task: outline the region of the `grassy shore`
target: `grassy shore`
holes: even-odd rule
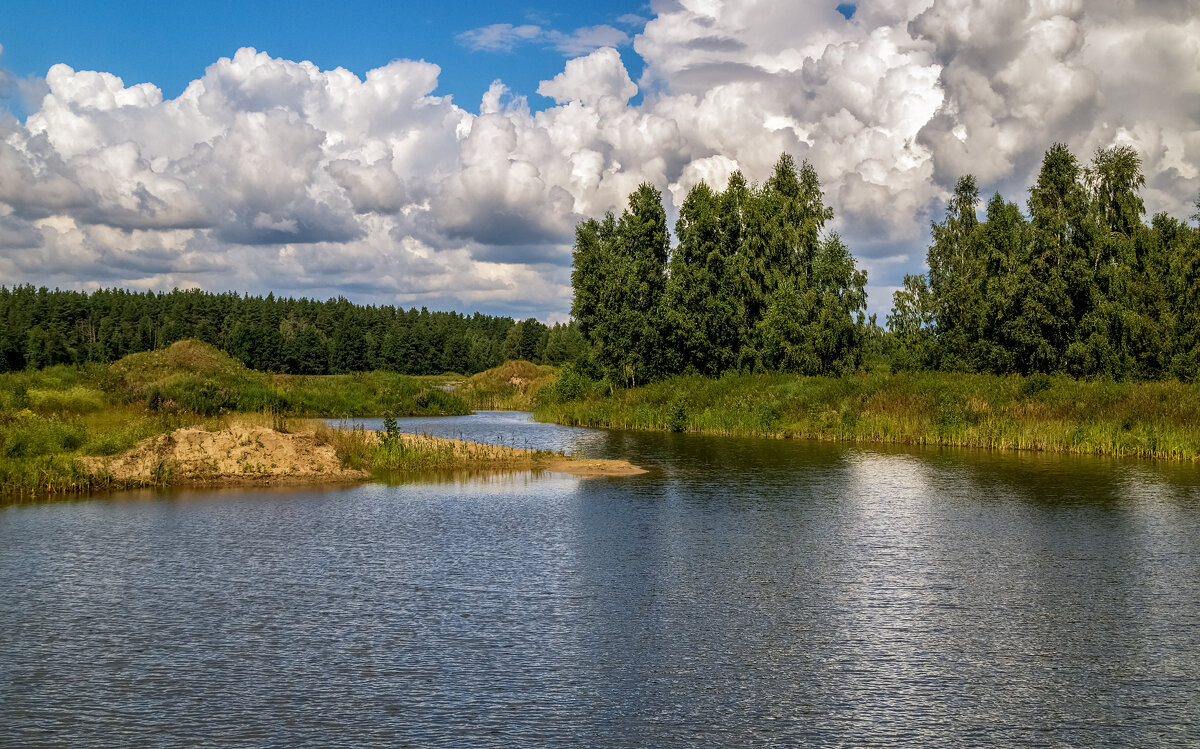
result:
[[[334,448],[343,467],[379,474],[544,465],[554,456],[406,437],[380,438],[372,433],[332,430],[302,418],[466,414],[473,408],[535,409],[536,418],[568,425],[877,443],[960,446],[1154,458],[1193,462],[1200,460],[1200,384],[1084,382],[1064,377],[1008,377],[943,373],[861,374],[841,379],[776,374],[672,378],[640,388],[610,392],[570,371],[515,361],[474,376],[413,377],[381,372],[328,376],[280,376],[251,371],[206,344],[186,340],[159,351],[133,355],[112,365],[62,366],[0,375],[0,495],[84,492],[171,482],[168,470],[123,478],[97,468],[90,458],[121,455],[150,438],[191,427],[211,431],[265,427],[282,434],[301,429]]]
[[[807,377],[779,374],[725,376],[721,378],[675,377],[643,387],[608,394],[574,382],[571,391],[575,398],[558,402],[554,388],[547,391],[535,413],[538,420],[581,426],[843,441],[1029,450],[1196,461],[1200,455],[1200,385],[1175,382],[1122,383],[1077,381],[1067,377],[1033,376],[1028,377],[924,372],[895,374],[875,373],[839,378]]]
[[[358,427],[353,429],[336,429],[321,422],[312,424],[318,439],[333,446],[338,456],[346,467],[380,475],[458,470],[466,468],[530,467],[538,461],[557,455],[546,451],[526,451],[508,447],[392,432],[383,434]]]
[[[449,415],[470,413],[469,403],[441,387],[456,377],[415,377],[384,372],[323,376],[273,375],[250,370],[209,345],[194,341],[182,341],[162,350],[132,355],[110,365],[57,366],[38,371],[11,372],[0,375],[0,494],[81,492],[117,488],[112,479],[88,470],[78,459],[85,456],[111,456],[128,450],[144,439],[185,427],[221,428],[223,417],[235,413],[261,414],[279,423],[290,417],[321,417],[338,418],[358,416]]]
[[[381,433],[357,428],[349,430],[331,428],[322,423],[315,425],[316,440],[334,448],[342,466],[350,470],[360,470],[381,478],[452,472],[456,474],[522,470],[543,470],[567,473],[582,477],[637,475],[646,471],[624,460],[577,458],[558,452],[479,443],[421,435],[400,433],[394,425],[385,425],[386,431]]]

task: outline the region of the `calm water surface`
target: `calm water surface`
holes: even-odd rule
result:
[[[653,470],[634,478],[586,480],[530,473],[324,490],[145,493],[0,508],[0,745],[138,745],[789,746],[801,743],[842,746],[1197,746],[1200,737],[1200,470],[1146,463],[962,451],[907,451],[794,442],[579,430],[531,423],[524,413],[486,412],[470,417],[402,422],[409,431],[631,459]]]

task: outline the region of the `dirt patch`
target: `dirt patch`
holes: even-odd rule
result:
[[[83,463],[94,472],[107,472],[116,480],[129,483],[163,483],[178,484],[201,483],[307,483],[356,481],[370,478],[367,472],[344,468],[331,445],[320,443],[313,433],[281,433],[265,427],[236,425],[217,431],[185,428],[145,440],[125,454],[109,458],[82,458]]]

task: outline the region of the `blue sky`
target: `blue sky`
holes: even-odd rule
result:
[[[640,1],[596,0],[587,3],[499,0],[484,2],[388,2],[348,0],[335,4],[305,0],[173,2],[166,0],[138,0],[113,3],[5,0],[0,22],[0,66],[22,78],[41,77],[56,62],[75,68],[110,72],[122,78],[127,85],[151,81],[169,98],[175,97],[212,62],[247,46],[290,60],[310,60],[322,68],[344,67],[359,75],[398,58],[425,59],[442,67],[437,94],[452,94],[457,104],[474,110],[493,79],[502,78],[515,92],[527,94],[535,110],[550,102],[534,95],[538,81],[560,73],[565,55],[545,40],[527,42],[509,51],[475,51],[457,39],[459,34],[492,24],[531,25],[566,35],[578,28],[605,25],[630,32],[632,16],[648,17],[650,9]],[[640,72],[640,60],[627,44],[621,47],[622,58],[635,80]]]

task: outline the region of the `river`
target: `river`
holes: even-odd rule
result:
[[[1169,464],[985,451],[896,449],[815,443],[574,429],[534,423],[517,412],[485,412],[469,417],[400,420],[404,430],[631,460],[651,471],[631,478],[585,480],[556,474],[445,477],[353,488],[144,492],[0,507],[0,745],[623,746],[1152,746],[1200,743],[1200,469]]]

